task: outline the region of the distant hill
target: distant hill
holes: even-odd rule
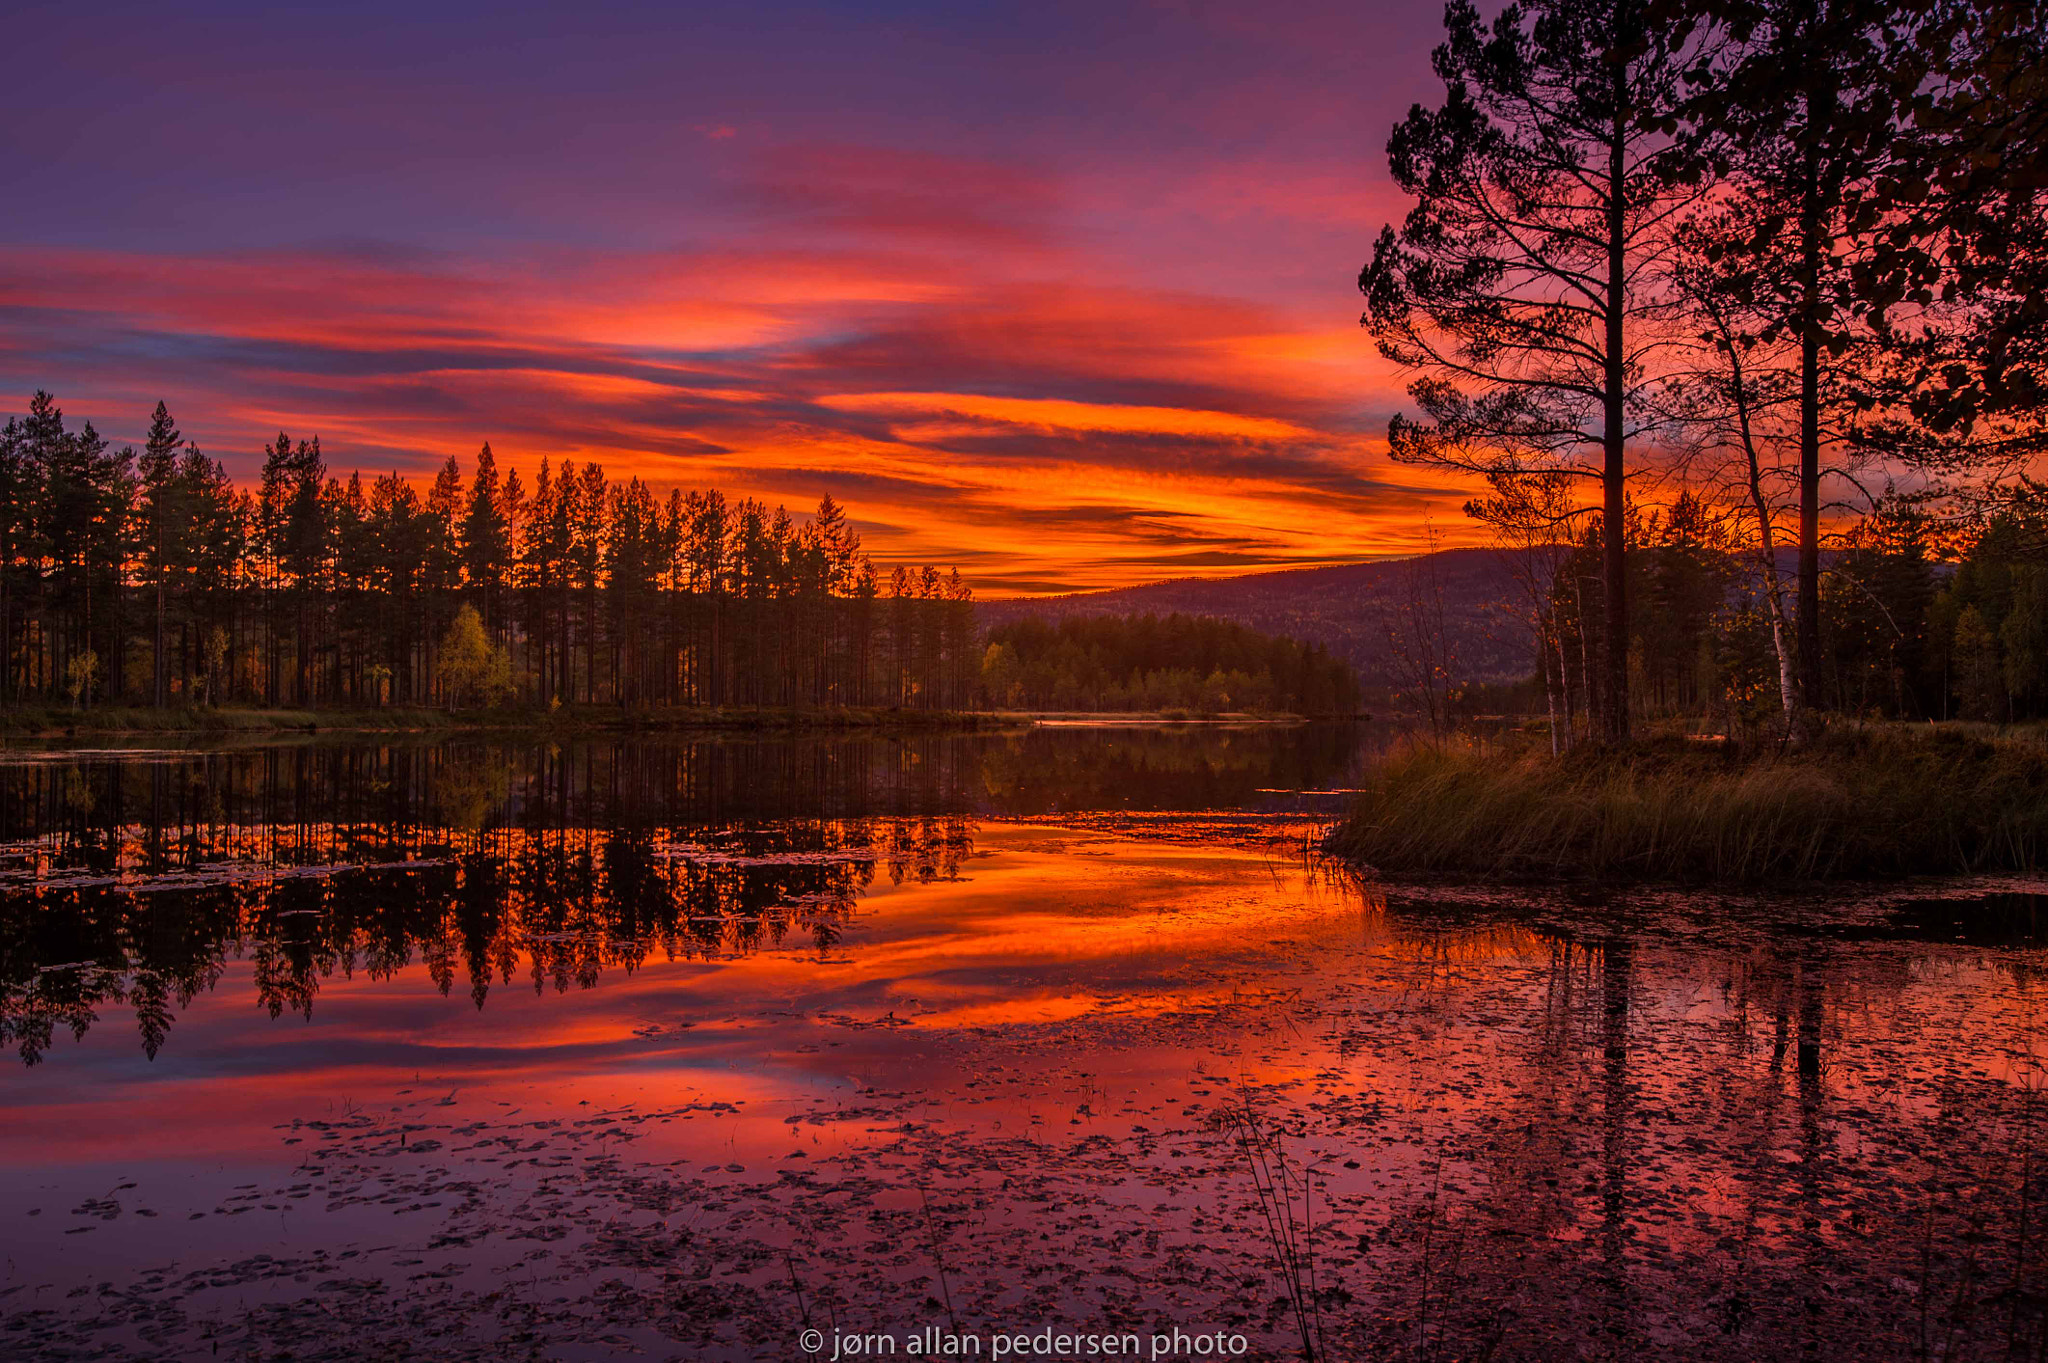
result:
[[[1352,664],[1367,686],[1393,685],[1385,623],[1409,601],[1412,581],[1419,567],[1439,583],[1462,681],[1520,680],[1534,669],[1533,647],[1526,628],[1511,613],[1518,591],[1500,552],[1488,549],[1442,550],[1421,560],[1397,560],[1271,572],[1221,579],[1187,578],[1098,592],[976,603],[983,629],[1025,618],[1057,620],[1071,615],[1184,614],[1232,620],[1264,632],[1320,644]]]

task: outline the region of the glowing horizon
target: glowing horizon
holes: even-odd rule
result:
[[[1358,328],[1353,278],[1380,223],[1403,210],[1385,182],[1380,145],[1408,101],[1428,92],[1434,9],[1378,18],[1309,4],[1252,25],[1221,13],[1053,11],[1026,19],[904,8],[894,31],[858,10],[810,9],[799,37],[737,6],[678,21],[615,12],[572,32],[546,9],[478,17],[502,41],[482,63],[462,17],[392,14],[345,34],[314,18],[219,3],[174,32],[150,21],[48,15],[50,61],[31,77],[7,188],[20,211],[0,243],[0,408],[19,412],[37,387],[120,443],[136,443],[160,397],[195,441],[246,485],[276,431],[320,437],[332,472],[428,477],[452,453],[468,472],[482,443],[530,484],[541,460],[598,462],[610,477],[753,496],[806,513],[824,494],[846,504],[876,561],[956,564],[981,596],[1031,595],[1391,557],[1479,536],[1458,514],[1465,487],[1386,459],[1383,431],[1401,388]],[[123,83],[123,115],[80,119],[54,93],[87,68]],[[407,23],[410,47],[376,40]]]

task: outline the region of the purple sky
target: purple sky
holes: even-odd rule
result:
[[[1380,223],[1403,208],[1384,179],[1384,137],[1410,103],[1439,93],[1427,63],[1439,7],[1268,5],[485,7],[371,5],[313,14],[272,5],[118,6],[73,2],[17,12],[0,194],[0,386],[15,411],[38,386],[118,439],[136,439],[158,396],[207,450],[247,476],[274,430],[319,435],[336,471],[426,470],[485,441],[522,471],[565,456],[666,485],[716,486],[805,508],[827,491],[849,503],[877,556],[957,563],[985,594],[1043,590],[1407,552],[1426,514],[1455,531],[1459,496],[1380,454],[1399,387],[1356,326],[1355,274]]]

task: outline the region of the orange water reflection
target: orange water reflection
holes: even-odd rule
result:
[[[58,1026],[40,1060],[2,1079],[0,1219],[10,1246],[0,1338],[24,1358],[88,1344],[138,1358],[296,1348],[393,1352],[426,1328],[448,1356],[481,1356],[513,1339],[542,1356],[784,1356],[807,1311],[862,1329],[933,1321],[1104,1329],[1220,1321],[1274,1356],[1297,1346],[1292,1284],[1268,1235],[1277,1215],[1314,1253],[1313,1320],[1329,1356],[1591,1355],[1952,1357],[2041,1341],[2037,949],[2025,896],[1983,897],[1963,912],[1860,898],[1740,905],[1662,895],[1591,899],[1448,887],[1375,887],[1302,857],[1299,821],[1243,811],[1024,818],[952,814],[571,829],[489,818],[463,836],[435,824],[396,839],[406,864],[165,892],[83,884],[45,892],[44,919],[78,914],[78,943],[179,979],[150,1059],[131,969],[72,1037],[82,997],[62,970],[29,977]],[[1246,1137],[1274,1143],[1292,1201],[1279,1212],[1246,1157]],[[331,860],[332,826],[290,845]],[[80,869],[70,852],[40,867],[46,882]]]

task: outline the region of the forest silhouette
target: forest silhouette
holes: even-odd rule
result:
[[[468,481],[451,455],[423,496],[396,471],[371,480],[331,473],[317,438],[269,442],[258,486],[237,489],[223,466],[190,445],[159,402],[143,450],[113,449],[89,421],[73,430],[47,392],[0,432],[0,700],[313,707],[522,701],[529,704],[960,707],[977,675],[970,593],[957,572],[899,566],[880,576],[838,504],[828,496],[805,522],[753,499],[675,489],[662,501],[638,478],[612,482],[598,464],[542,463],[531,491],[483,445]]]
[[[2048,437],[2048,162],[2048,31],[2038,5],[1992,0],[1898,6],[1865,0],[1692,0],[1674,5],[1527,2],[1491,14],[1454,0],[1432,62],[1445,90],[1440,104],[1415,106],[1387,141],[1387,167],[1414,207],[1382,231],[1360,276],[1366,330],[1409,379],[1412,405],[1388,426],[1391,457],[1485,480],[1466,509],[1516,561],[1543,694],[1561,733],[1625,740],[1642,717],[1710,714],[1728,728],[1810,738],[1825,711],[2004,720],[2039,713],[2048,698],[2048,600],[2038,579],[2048,504],[2031,473]],[[1455,665],[1410,636],[1424,701],[1456,682]]]

